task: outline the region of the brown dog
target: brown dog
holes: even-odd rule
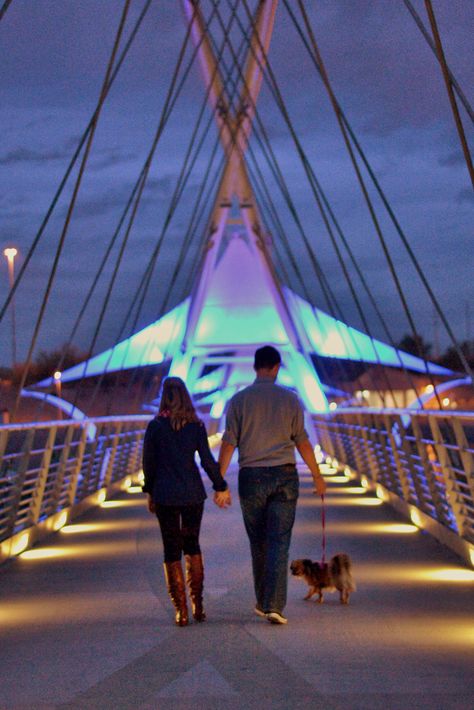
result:
[[[340,602],[348,605],[350,593],[355,591],[356,587],[352,577],[352,565],[350,557],[346,554],[340,553],[332,557],[329,562],[323,565],[317,562],[313,562],[309,559],[301,559],[292,561],[290,567],[292,575],[304,579],[309,587],[308,594],[303,598],[308,601],[313,595],[318,594],[318,603],[323,603],[323,589],[330,591],[338,590],[340,594]]]

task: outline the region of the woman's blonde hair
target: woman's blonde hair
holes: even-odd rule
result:
[[[182,379],[177,377],[168,377],[163,382],[161,398],[158,417],[159,415],[169,417],[171,426],[175,430],[179,430],[188,423],[200,421],[197,415],[189,393]]]

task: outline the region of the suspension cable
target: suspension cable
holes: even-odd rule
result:
[[[40,329],[62,252],[81,183],[91,148],[101,110],[107,94],[107,89],[127,16],[131,0],[125,0],[123,9],[111,54],[99,98],[98,110],[95,116],[86,145],[71,199],[50,274],[37,319],[26,362],[22,375],[13,410],[12,420],[15,417],[25,382],[29,372],[33,352]]]
[[[191,23],[189,23],[185,37],[183,41],[161,113],[157,128],[149,151],[144,164],[125,233],[116,263],[95,329],[89,350],[88,358],[90,358],[98,336],[112,292],[130,233],[135,220],[143,192],[156,149],[183,85],[186,77],[181,82],[175,92],[179,74],[189,42],[191,30]],[[74,405],[76,404],[82,387],[82,383],[87,376],[88,361],[86,361],[81,380],[76,389]]]
[[[442,71],[452,111],[462,148],[466,163],[473,187],[474,187],[474,167],[472,161],[463,126],[454,94],[452,83],[443,48],[431,0],[425,0],[425,5],[429,19],[433,34],[438,58]]]
[[[255,137],[258,142],[274,176],[286,200],[292,214],[295,220],[296,211],[295,207],[281,171],[272,150],[263,125],[260,119],[259,113],[252,99],[252,110],[260,128],[265,137],[272,160],[267,156],[267,150],[260,137],[254,125],[254,133]],[[293,255],[280,220],[276,214],[276,210],[273,206],[274,215],[278,223],[278,232],[285,249],[288,258],[301,284],[304,293],[309,303],[313,300],[308,291],[300,270]],[[259,176],[259,180],[254,178],[252,181],[254,191],[259,181],[263,185],[270,202],[273,205],[266,182],[266,181],[260,169],[251,144],[248,144],[247,149]],[[249,87],[246,85],[240,64],[239,71],[246,95],[250,96]],[[341,363],[337,359],[337,366],[340,370],[341,378],[343,380],[344,371]],[[324,363],[322,368],[327,378],[330,379]],[[245,158],[243,151],[240,149],[240,156],[243,161]],[[302,228],[296,215],[296,222],[299,229]],[[247,35],[243,32],[246,37],[248,46],[250,41]],[[335,319],[338,327],[339,327],[339,320]],[[332,312],[332,305],[328,304]],[[263,71],[261,64],[259,68]],[[319,274],[316,274],[320,281]],[[330,295],[333,297],[332,290]],[[282,264],[285,262],[280,260]]]
[[[324,293],[330,311],[334,319],[339,330],[341,326],[336,317],[334,311],[335,306],[339,313],[339,318],[345,319],[343,315],[332,290],[326,280],[323,272],[309,244],[309,242],[300,222],[284,180],[281,170],[277,168],[279,175],[275,177],[280,186],[285,185],[283,193],[293,217],[303,238],[311,262]],[[292,124],[277,85],[271,69],[269,61],[267,64],[269,73],[272,77],[271,88],[276,102],[289,128],[311,185],[311,177],[308,173],[308,161],[294,131]],[[354,337],[350,329],[348,332],[356,351],[359,350],[358,344],[354,341]],[[387,378],[386,373],[384,372],[387,382],[387,386],[393,397],[395,399],[390,383]],[[374,382],[374,388],[378,390],[383,403],[384,397],[382,391],[377,388]],[[378,353],[371,337],[376,359],[378,359]],[[321,201],[317,199],[320,210],[322,211]],[[341,333],[341,339],[345,339],[346,333]],[[275,157],[273,155],[273,162],[277,164]],[[371,372],[369,369],[369,376],[372,380]],[[269,145],[269,151],[273,154]],[[313,300],[307,296],[309,301]],[[256,120],[259,121],[258,115]],[[314,185],[312,187],[314,193]],[[337,364],[341,367],[340,363]]]
[[[414,20],[438,61],[439,59],[435,44],[427,31],[419,14],[418,14],[410,0],[403,0],[405,5],[412,16]],[[456,78],[446,63],[446,68],[448,72],[450,81],[472,122],[474,123],[474,112],[467,98],[461,88]]]
[[[474,376],[464,354],[460,348],[449,323],[425,275],[424,274],[403,230],[394,213],[382,188],[373,171],[352,128],[339,103],[336,101],[338,112],[363,163],[404,246],[422,283],[425,288],[434,307],[443,324],[458,355],[464,367],[467,374],[474,380]],[[289,13],[314,65],[322,78],[322,71],[303,33],[299,24],[286,0],[283,0],[286,8]]]
[[[88,124],[81,137],[78,145],[72,157],[38,231],[19,270],[12,289],[10,289],[6,299],[0,311],[0,322],[2,321],[17,290],[22,280],[26,270],[61,195],[76,162],[79,156],[99,110],[99,105],[98,103]],[[124,61],[151,4],[152,0],[147,0],[141,12],[118,60],[105,92],[107,95],[112,86]]]
[[[151,278],[164,237],[168,228],[174,211],[183,193],[185,185],[194,165],[212,120],[212,118],[198,146],[196,154],[188,171],[188,176],[183,177],[190,152],[193,146],[194,138],[203,114],[203,110],[201,110],[197,127],[193,134],[187,157],[172,200],[172,205],[168,213],[163,229],[152,256],[144,281],[142,281],[143,287],[141,301],[137,310],[134,323],[131,329],[133,331],[139,316],[147,292],[150,284]],[[126,322],[130,315],[131,311],[129,308],[129,312],[125,320],[117,341],[121,338]],[[98,382],[94,395],[94,399],[102,380],[102,377]],[[104,368],[103,376],[104,375],[113,352],[111,352],[109,359]],[[193,62],[199,48],[199,44],[195,49],[192,60]],[[208,21],[210,24],[214,11]],[[189,28],[191,28],[193,19],[190,21]]]
[[[0,9],[0,21],[2,20],[12,1],[13,0],[4,0],[4,2]]]
[[[337,120],[365,202],[386,261],[406,317],[411,329],[419,354],[425,365],[426,374],[435,389],[432,375],[417,340],[416,327],[391,256],[371,200],[363,177],[358,164],[343,121],[340,114],[339,105],[334,94],[310,24],[303,4],[298,0],[300,11],[304,19],[308,34],[310,38],[314,56],[320,69],[320,73],[336,115]],[[442,408],[442,404],[435,390],[440,410]]]

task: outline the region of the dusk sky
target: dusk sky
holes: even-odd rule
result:
[[[402,0],[307,0],[306,7],[336,95],[381,184],[418,260],[459,340],[474,337],[473,278],[473,193],[439,65]],[[13,0],[0,23],[0,67],[2,139],[0,145],[0,197],[1,223],[0,306],[9,292],[4,247],[18,247],[17,273],[35,237],[97,101],[123,7],[122,0]],[[187,27],[179,0],[154,1],[103,108],[36,349],[56,349],[66,340],[150,147]],[[396,339],[409,331],[324,87],[281,1],[268,56],[297,135]],[[156,245],[205,93],[196,61],[159,142],[144,195],[94,351],[98,352],[129,334],[122,322]],[[315,204],[294,143],[269,90],[265,85],[258,102],[259,112],[314,251],[351,326],[362,327]],[[28,266],[16,297],[18,360],[25,359],[73,187],[70,181]],[[137,327],[143,327],[159,315],[198,190],[217,134],[212,126],[169,227]],[[469,101],[474,104],[474,2],[470,0],[432,0],[448,63]],[[435,339],[434,310],[377,198],[377,212],[419,332],[431,343]],[[321,310],[329,310],[313,277],[298,231],[275,183],[267,180],[313,301]],[[73,341],[87,352],[112,269],[110,264],[99,286],[99,293]],[[166,309],[176,304],[186,293],[194,247],[182,267]],[[11,363],[11,325],[9,312],[0,325],[0,365]],[[126,38],[144,5],[144,0],[132,0],[125,30]],[[460,104],[460,111],[471,148],[474,143],[473,124]],[[428,21],[423,0],[411,0],[427,28]],[[269,173],[255,140],[252,145],[265,176]],[[440,348],[450,344],[439,326]],[[303,295],[290,269],[290,285]],[[374,323],[374,336],[386,339],[378,324]],[[213,4],[206,0],[201,3],[205,16]],[[227,19],[229,2],[221,0],[223,15]],[[231,35],[239,46],[239,32]]]

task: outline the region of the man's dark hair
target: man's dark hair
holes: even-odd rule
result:
[[[281,358],[280,354],[277,349],[271,346],[264,346],[256,350],[254,360],[254,370],[265,369],[272,369],[276,365],[281,364]]]

